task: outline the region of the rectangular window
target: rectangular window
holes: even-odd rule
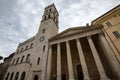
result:
[[[106,25],[109,27],[113,25],[109,22],[106,22]]]
[[[120,38],[120,33],[118,31],[114,31],[113,34],[116,38]]]

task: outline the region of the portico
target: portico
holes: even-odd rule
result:
[[[72,28],[65,31],[49,39],[49,48],[47,65],[46,78],[47,80],[51,80],[55,78],[57,80],[95,80],[108,80],[116,78],[118,78],[120,73],[116,70],[120,70],[119,68],[120,66],[114,55],[113,56],[115,63],[110,62],[109,60],[110,56],[109,57],[106,53],[110,52],[110,54],[113,54],[112,50],[106,49],[104,48],[103,50],[102,46],[105,44],[110,48],[107,42],[106,41],[102,41],[104,38],[105,40],[104,35],[101,30],[101,26],[97,26],[99,27],[92,27]],[[113,65],[113,66],[110,64],[115,64],[116,66]],[[115,76],[114,74],[115,72]],[[114,70],[111,70],[112,69]]]

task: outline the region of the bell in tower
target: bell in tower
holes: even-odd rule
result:
[[[44,9],[44,13],[42,17],[42,21],[45,21],[49,19],[53,19],[53,20],[57,26],[58,24],[58,17],[59,15],[57,10],[54,4],[52,4],[48,6]]]

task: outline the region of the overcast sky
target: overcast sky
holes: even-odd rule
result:
[[[90,23],[90,22],[106,12],[113,8],[119,4],[120,4],[120,0],[0,0],[0,56],[4,56],[5,57],[14,52],[15,52],[16,49],[19,43],[33,36],[37,33],[41,19],[45,6],[54,3],[59,13],[59,30],[60,32],[70,27],[86,25],[86,23]]]

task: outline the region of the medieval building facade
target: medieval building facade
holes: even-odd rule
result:
[[[57,9],[56,9],[54,4],[47,6],[44,11],[41,22],[40,27],[37,34],[31,38],[19,44],[14,56],[11,61],[10,65],[5,76],[4,80],[120,80],[120,64],[114,54],[114,52],[109,45],[102,30],[102,25],[81,26],[77,27],[70,28],[60,33],[58,33],[58,17],[59,15]]]

